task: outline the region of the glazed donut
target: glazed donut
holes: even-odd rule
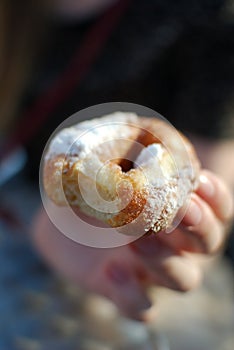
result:
[[[44,158],[43,173],[43,181],[46,194],[56,205],[63,206],[79,207],[82,212],[98,219],[126,234],[133,235],[145,232],[156,232],[164,230],[170,226],[178,211],[185,203],[191,193],[196,188],[200,165],[192,145],[183,135],[175,130],[169,123],[157,118],[141,117],[133,113],[125,112],[116,112],[109,115],[82,122],[59,131],[53,138],[48,147]]]

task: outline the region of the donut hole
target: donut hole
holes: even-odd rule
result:
[[[132,169],[134,168],[134,161],[127,159],[123,158],[125,159],[120,159],[118,162],[118,164],[121,168],[122,172],[126,173]]]
[[[120,166],[123,173],[127,173],[132,169],[134,169],[134,160],[132,160],[125,158],[115,158],[117,159],[112,159],[111,162],[112,163],[116,164]]]

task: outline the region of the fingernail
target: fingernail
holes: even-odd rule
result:
[[[128,281],[130,277],[129,272],[126,270],[121,266],[117,264],[110,264],[112,265],[108,265],[106,269],[106,273],[109,279],[116,284],[121,285],[126,284]]]
[[[188,211],[188,215],[186,215],[186,224],[189,226],[194,226],[198,225],[201,221],[202,217],[202,213],[201,209],[196,202],[192,200],[189,206]]]
[[[202,174],[199,179],[200,181],[200,186],[199,186],[203,193],[208,197],[212,197],[215,193],[215,188],[211,181],[204,175]]]

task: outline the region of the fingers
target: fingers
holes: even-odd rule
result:
[[[221,246],[224,240],[224,229],[223,225],[217,218],[215,214],[209,205],[196,194],[194,193],[191,197],[191,202],[183,219],[180,228],[186,236],[186,233],[192,237],[196,239],[199,244],[197,247],[196,252],[205,253],[209,254],[217,251]]]
[[[200,179],[200,184],[195,194],[192,194],[190,204],[182,221],[182,225],[176,228],[171,234],[159,233],[160,239],[165,242],[174,249],[181,251],[185,251],[197,253],[205,253],[207,254],[216,252],[222,245],[225,240],[225,221],[231,218],[233,209],[232,197],[230,191],[218,177],[208,171],[204,170],[201,174]]]
[[[172,248],[164,242],[163,243],[157,235],[141,238],[130,245],[133,250],[142,260],[146,269],[150,276],[151,282],[174,290],[185,291],[192,289],[199,284],[201,277],[200,270],[196,264],[194,263],[187,257]]]
[[[221,179],[214,174],[206,170],[202,170],[200,177],[200,183],[197,191],[197,194],[209,204],[219,219],[225,221],[230,219],[233,215],[233,198],[231,192]]]

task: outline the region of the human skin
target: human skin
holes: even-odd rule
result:
[[[170,235],[162,232],[156,235],[145,236],[126,246],[115,248],[91,248],[74,242],[59,232],[51,222],[43,208],[38,212],[33,225],[33,237],[35,245],[43,257],[52,268],[85,289],[107,297],[112,300],[123,314],[136,319],[142,318],[150,307],[151,303],[147,295],[148,287],[154,285],[163,286],[174,290],[187,291],[194,288],[199,284],[202,274],[202,269],[197,257],[198,252],[208,257],[219,251],[225,241],[226,224],[231,219],[233,211],[233,203],[230,191],[221,179],[209,171],[202,170],[200,176],[200,184],[196,192],[192,196],[190,205],[180,225]]]

